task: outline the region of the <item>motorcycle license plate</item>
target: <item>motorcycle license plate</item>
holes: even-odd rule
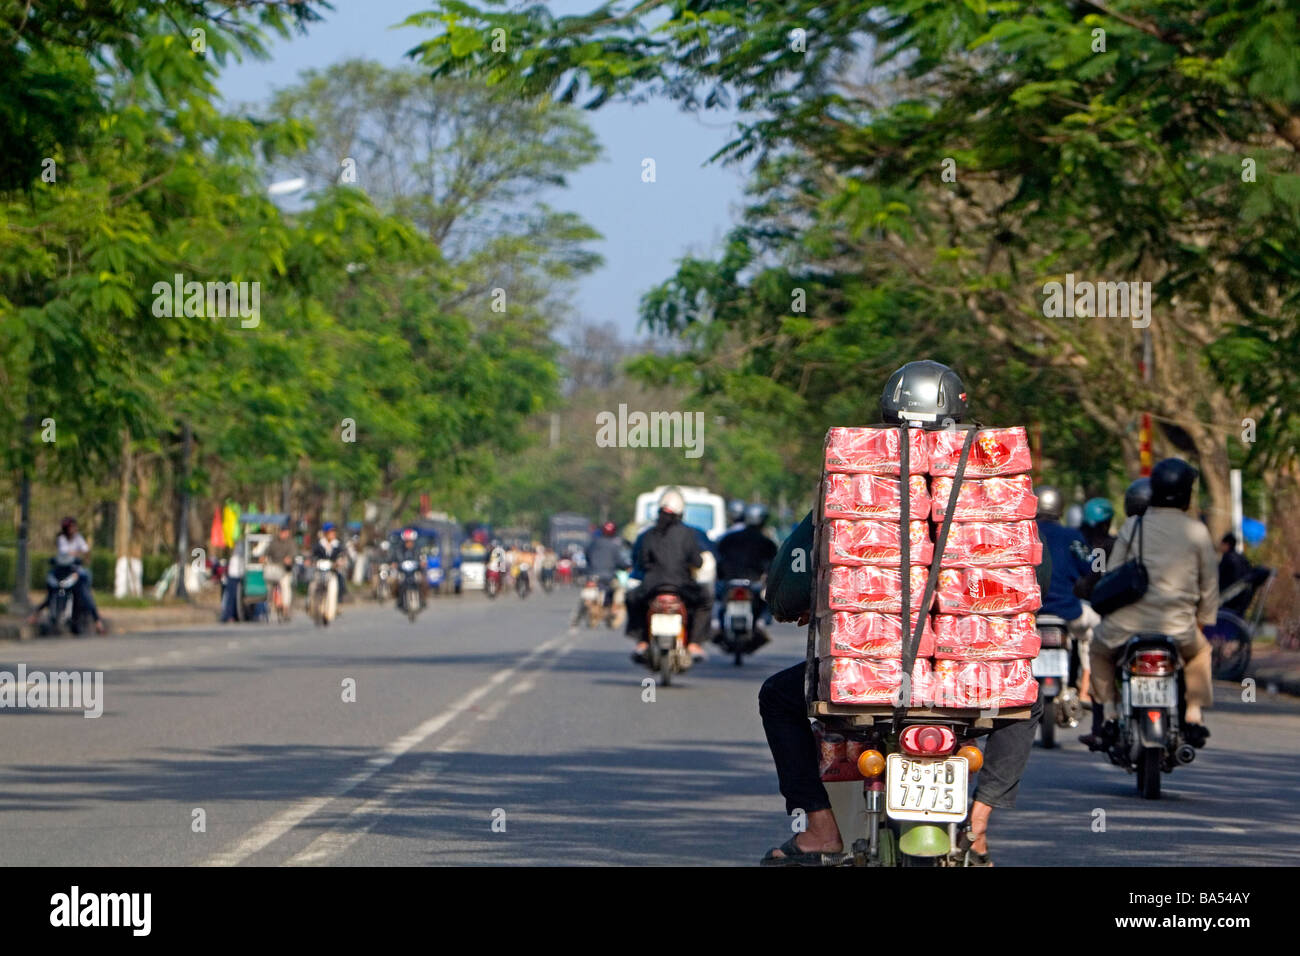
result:
[[[1172,708],[1176,706],[1176,694],[1175,677],[1131,677],[1130,682],[1130,701],[1132,706],[1141,707],[1149,707]]]
[[[1064,678],[1068,676],[1069,661],[1068,650],[1061,648],[1054,649],[1043,648],[1032,662],[1032,673],[1034,677],[1051,677]]]
[[[963,820],[967,812],[968,766],[964,757],[921,758],[895,753],[887,757],[887,815],[893,819],[917,821],[921,820],[949,822]]]
[[[751,606],[749,602],[745,601],[728,601],[726,608],[727,615],[733,618],[746,619],[750,616]]]
[[[599,593],[598,589],[594,587],[586,587],[581,591],[581,596],[584,601],[594,601],[598,599]]]
[[[677,637],[681,629],[681,617],[675,614],[652,614],[650,622],[650,628],[653,636]]]

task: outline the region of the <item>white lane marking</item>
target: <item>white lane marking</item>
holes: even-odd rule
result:
[[[409,784],[409,780],[398,780],[388,786],[378,795],[365,801],[352,810],[344,821],[322,834],[304,849],[283,864],[287,866],[299,866],[320,865],[346,851],[380,822],[395,805],[390,803],[393,797],[401,795]],[[440,763],[435,761],[425,761],[417,768],[420,776],[431,775]]]
[[[461,698],[441,713],[427,720],[386,746],[381,753],[369,759],[362,769],[327,788],[322,795],[303,799],[252,829],[235,845],[205,861],[206,866],[234,866],[265,848],[334,800],[348,793],[394,763],[397,759],[421,742],[436,733],[482,698],[547,652],[568,635],[556,635],[510,667],[498,671],[487,681]]]

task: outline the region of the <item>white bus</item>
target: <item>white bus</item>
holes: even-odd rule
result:
[[[711,493],[704,487],[676,486],[683,496],[685,503],[684,523],[704,531],[711,541],[717,542],[726,531],[726,520],[725,501],[721,496]],[[638,533],[656,521],[659,499],[670,486],[665,485],[637,496],[635,517]]]

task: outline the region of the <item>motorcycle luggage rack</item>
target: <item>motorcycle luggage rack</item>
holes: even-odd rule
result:
[[[982,710],[961,708],[928,708],[908,707],[907,719],[953,720],[971,723],[975,728],[993,728],[995,720],[1018,720],[1030,718],[1031,706],[999,709],[995,715],[986,715]],[[868,726],[891,723],[894,716],[893,705],[860,705],[838,704],[818,700],[812,702],[809,717],[833,717],[844,720],[852,726]]]

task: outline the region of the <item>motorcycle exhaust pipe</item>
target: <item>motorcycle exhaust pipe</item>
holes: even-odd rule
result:
[[[1195,759],[1196,753],[1195,749],[1189,744],[1183,744],[1178,747],[1175,753],[1175,758],[1178,764],[1183,765],[1189,764]]]

